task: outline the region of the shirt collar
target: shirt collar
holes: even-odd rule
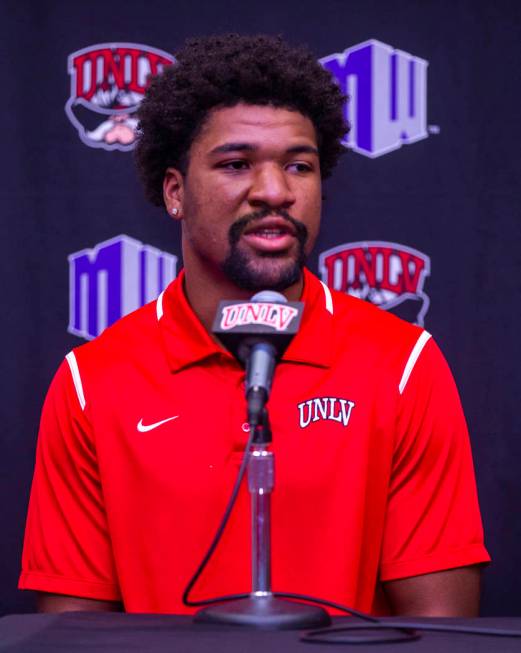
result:
[[[219,357],[234,360],[232,355],[213,339],[203,326],[189,304],[184,291],[184,270],[179,275],[159,297],[156,303],[156,313],[165,352],[170,369],[174,372],[212,357]],[[301,299],[304,303],[304,311],[299,332],[290,344],[283,357],[284,361],[327,367],[331,366],[333,341],[332,336],[333,303],[331,293],[328,288],[305,268],[304,273],[304,285]]]
[[[282,359],[288,361],[324,367],[330,367],[333,361],[333,325],[334,307],[332,295],[329,288],[308,270],[304,268],[304,285],[301,300],[304,304],[304,311],[299,331],[297,335],[291,342]]]
[[[175,372],[183,368],[213,356],[220,356],[233,357],[223,347],[213,340],[191,308],[184,291],[184,269],[179,275],[167,288],[157,300],[157,318],[165,352],[170,369]]]

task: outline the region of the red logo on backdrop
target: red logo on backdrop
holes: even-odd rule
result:
[[[425,280],[430,274],[430,258],[418,250],[396,243],[380,241],[369,241],[343,244],[322,253],[319,258],[319,263],[322,280],[331,288],[369,301],[385,310],[389,310],[423,327],[430,302],[423,289]]]
[[[70,96],[65,106],[67,116],[76,129],[81,140],[88,146],[102,149],[127,151],[133,148],[136,138],[137,119],[133,116],[143,98],[151,76],[160,73],[164,67],[174,63],[174,57],[166,52],[145,45],[132,43],[106,43],[93,45],[75,52],[68,57],[68,70],[71,81],[71,89]]]

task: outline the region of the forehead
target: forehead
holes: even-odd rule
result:
[[[209,150],[226,143],[250,143],[258,146],[279,144],[284,150],[288,146],[297,144],[317,146],[317,139],[313,124],[309,118],[295,110],[270,106],[239,104],[235,106],[215,109],[210,112],[190,149]]]

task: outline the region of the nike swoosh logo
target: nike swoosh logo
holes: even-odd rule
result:
[[[180,416],[173,416],[149,425],[144,425],[141,418],[137,425],[137,430],[142,433],[148,432],[170,421],[177,419]]]

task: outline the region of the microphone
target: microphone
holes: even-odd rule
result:
[[[245,391],[248,408],[248,422],[254,430],[262,421],[263,410],[270,393],[276,362],[281,357],[300,326],[303,310],[303,302],[288,302],[284,295],[267,289],[256,294],[247,302],[238,300],[220,301],[212,330],[226,348],[246,366],[246,384]]]

